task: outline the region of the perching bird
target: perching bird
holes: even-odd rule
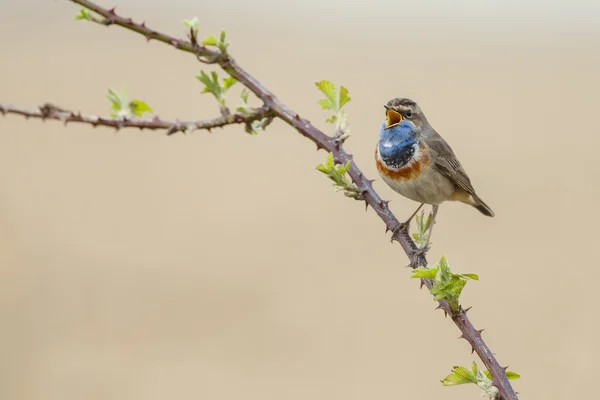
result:
[[[445,201],[458,201],[473,206],[486,216],[493,217],[494,213],[476,193],[466,173],[449,145],[432,127],[419,107],[414,101],[404,98],[396,98],[391,100],[384,106],[386,110],[386,119],[382,124],[379,131],[379,140],[375,155],[377,168],[384,181],[394,190],[404,196],[421,204],[408,220],[397,229],[405,228],[424,204],[432,205],[432,219],[424,251],[427,251],[428,246],[439,205]]]

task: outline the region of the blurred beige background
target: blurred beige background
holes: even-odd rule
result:
[[[476,360],[450,320],[444,318],[405,267],[407,260],[398,245],[390,243],[382,222],[360,204],[333,194],[331,184],[314,169],[326,154],[279,121],[258,137],[247,136],[240,127],[168,137],[158,132],[114,131],[31,121],[9,115],[0,119],[0,399],[62,400],[189,399],[477,399],[480,391],[474,386],[443,388],[439,383],[452,366]],[[481,282],[467,284],[462,303],[475,306],[470,315],[502,363],[523,375],[514,385],[524,399],[593,398],[598,372],[600,321],[595,287],[600,191],[597,156],[600,140],[598,124],[600,51],[599,8],[597,2],[482,2],[336,1],[282,2],[118,0],[118,12],[177,36],[185,35],[181,19],[199,16],[202,34],[227,29],[236,59],[291,107],[327,130],[314,82],[325,78],[348,87],[353,99],[348,108],[353,134],[347,145],[368,176],[377,177],[372,157],[385,102],[395,95],[418,100],[433,125],[450,141],[481,195],[497,213],[491,220],[458,203],[442,206],[430,259],[445,253],[456,271],[480,274]],[[119,29],[72,21],[79,8],[65,1],[0,2],[0,102],[34,107],[47,101],[88,113],[108,113],[107,89],[126,85],[131,95],[146,100],[162,118],[205,118],[217,115],[217,106],[193,77],[202,68],[193,57]],[[378,179],[376,186],[398,216],[408,216],[416,205],[394,193]]]

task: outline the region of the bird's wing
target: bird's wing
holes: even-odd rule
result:
[[[429,148],[432,155],[432,159],[436,168],[444,175],[450,179],[455,185],[471,195],[475,195],[475,191],[467,174],[449,145],[438,133],[434,131],[425,137],[425,142]]]

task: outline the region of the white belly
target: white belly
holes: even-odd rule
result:
[[[424,203],[432,205],[438,205],[449,199],[456,189],[452,182],[433,167],[428,167],[417,177],[410,180],[402,180],[396,181],[380,173],[383,179],[393,190],[410,199],[420,203]]]

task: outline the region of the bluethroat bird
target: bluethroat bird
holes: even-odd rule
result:
[[[493,217],[494,213],[476,193],[467,174],[449,145],[432,127],[419,107],[414,101],[404,98],[394,98],[385,105],[386,118],[379,129],[379,139],[375,154],[377,169],[383,180],[395,191],[408,198],[421,204],[408,220],[399,226],[396,230],[408,228],[410,222],[424,204],[432,205],[432,217],[427,240],[423,251],[427,251],[439,205],[446,201],[458,201],[473,206],[486,216]]]

